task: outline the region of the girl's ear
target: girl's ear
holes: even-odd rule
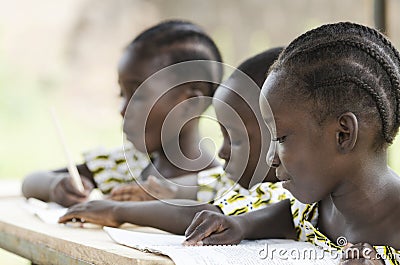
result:
[[[359,130],[357,117],[351,112],[347,112],[340,115],[337,120],[338,124],[338,129],[336,133],[336,142],[338,149],[340,153],[345,154],[351,152],[354,148],[356,144],[358,136],[358,130]]]

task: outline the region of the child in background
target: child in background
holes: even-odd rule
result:
[[[400,54],[388,39],[374,29],[352,23],[337,23],[325,25],[301,35],[284,50],[271,70],[263,87],[260,103],[263,116],[272,135],[271,147],[267,157],[283,184],[299,201],[309,204],[304,208],[298,207],[296,202],[283,201],[264,209],[235,217],[227,217],[216,213],[204,212],[198,215],[187,230],[187,244],[205,244],[236,243],[242,239],[269,238],[274,237],[278,228],[282,235],[295,234],[300,241],[308,241],[329,251],[341,250],[344,245],[347,249],[342,260],[342,264],[400,264],[400,178],[387,165],[387,148],[392,142],[398,131],[400,119]],[[291,211],[293,216],[288,220],[287,213]],[[347,246],[341,242],[348,241]]]
[[[266,155],[270,138],[266,127],[261,118],[261,114],[257,104],[260,92],[260,88],[265,78],[265,74],[281,52],[283,48],[275,48],[262,53],[249,59],[242,63],[226,82],[217,89],[213,101],[219,123],[223,131],[224,141],[218,155],[225,160],[225,171],[231,179],[230,183],[237,182],[241,185],[231,186],[227,189],[219,189],[218,193],[214,195],[214,201],[209,204],[200,204],[195,200],[179,200],[136,202],[93,201],[71,207],[65,216],[60,218],[60,222],[67,222],[75,218],[77,220],[81,219],[93,223],[110,226],[118,226],[126,222],[139,225],[156,227],[173,233],[182,234],[190,223],[196,213],[202,210],[208,210],[216,212],[222,212],[228,215],[236,215],[259,209],[270,203],[276,202],[282,198],[272,196],[270,191],[279,187],[271,183],[253,185],[254,182],[269,181],[276,181],[274,170],[270,170],[265,159],[260,159]],[[199,173],[200,191],[198,196],[202,196],[202,186],[214,190],[220,187],[207,186],[207,183],[220,183],[213,181],[217,178],[225,178],[226,174],[214,169]],[[248,152],[248,158],[243,164],[244,156]],[[238,126],[243,122],[244,126]],[[249,189],[249,185],[254,186]],[[291,195],[287,191],[287,196]]]
[[[222,69],[205,69],[215,83],[207,82],[194,82],[180,85],[161,96],[155,105],[146,124],[146,134],[139,130],[124,126],[125,133],[136,146],[109,152],[95,151],[85,155],[86,163],[77,166],[86,190],[80,193],[74,186],[66,169],[52,171],[38,172],[28,175],[23,182],[22,191],[25,197],[32,197],[47,201],[54,201],[62,205],[67,206],[86,201],[90,192],[94,187],[98,187],[103,193],[109,193],[117,184],[134,182],[137,178],[145,180],[150,176],[169,178],[198,173],[199,164],[193,163],[193,167],[197,170],[182,169],[171,163],[165,155],[161,140],[161,128],[166,115],[178,104],[186,99],[204,96],[212,96],[222,77]],[[196,60],[209,60],[221,62],[221,56],[215,44],[207,34],[196,25],[188,22],[174,20],[161,23],[143,32],[131,42],[125,50],[119,64],[118,72],[121,95],[124,101],[120,115],[124,116],[130,100],[137,89],[146,79],[156,72],[168,66],[181,62]],[[192,104],[186,112],[195,118],[185,124],[184,128],[179,133],[179,143],[184,156],[191,158],[199,156],[198,144],[200,140],[197,117],[204,111],[207,106],[199,104]],[[201,170],[218,166],[219,164],[211,155],[203,151],[203,157],[211,163]],[[138,98],[132,101],[131,105],[140,104],[144,106],[152,103]],[[148,87],[145,93],[163,93],[155,87]],[[143,118],[138,115],[132,121],[140,127]],[[179,120],[184,117],[174,117]],[[144,138],[146,145],[142,145]]]

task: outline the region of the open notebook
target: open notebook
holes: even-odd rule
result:
[[[265,264],[310,264],[323,265],[338,264],[341,256],[340,252],[336,253],[329,253],[309,243],[290,240],[284,240],[272,239],[266,240],[242,241],[239,245],[221,246],[196,246],[192,247],[182,246],[185,236],[162,234],[154,234],[138,232],[108,227],[103,228],[113,240],[120,244],[140,250],[168,256],[174,261],[176,265],[191,264],[207,265],[238,264],[250,265]]]
[[[66,213],[68,209],[56,203],[52,202],[44,202],[40,200],[34,198],[30,198],[21,202],[21,206],[31,213],[37,216],[41,220],[45,223],[50,224],[58,224],[58,219]],[[103,198],[103,197],[100,191],[94,188],[89,197],[89,200],[98,200]],[[92,224],[85,223],[85,227],[90,228],[99,228],[100,226]],[[81,225],[77,227],[82,227]]]
[[[39,219],[48,224],[57,224],[58,222],[59,217],[60,217],[66,213],[68,209],[58,204],[52,202],[48,203],[32,198],[27,199],[21,202],[21,206],[29,212],[37,216]]]

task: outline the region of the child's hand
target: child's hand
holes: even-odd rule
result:
[[[204,210],[196,214],[192,222],[185,232],[186,240],[183,244],[188,246],[191,245],[221,245],[238,244],[244,237],[244,233],[242,227],[240,223],[235,217],[231,216],[226,216],[220,213],[209,211]]]
[[[116,202],[104,200],[98,200],[85,203],[79,204],[71,207],[66,214],[60,217],[58,222],[63,223],[70,222],[74,220],[77,220],[81,222],[86,222],[106,226],[117,227],[122,224],[116,218],[115,210]]]
[[[78,190],[73,183],[72,179],[67,172],[66,174],[62,174],[53,181],[50,187],[49,196],[50,201],[53,201],[65,207],[69,207],[75,204],[85,202],[88,198],[91,191],[94,187],[90,181],[85,178],[81,178],[85,189],[83,193]]]
[[[367,243],[363,243],[353,244],[348,243],[348,244],[343,251],[342,261],[341,259],[340,265],[355,265],[359,264],[366,265],[383,265],[384,263],[382,259],[381,259],[376,251],[371,245]]]
[[[145,201],[159,199],[170,199],[175,198],[177,188],[171,184],[165,181],[162,181],[153,176],[149,176],[146,182],[143,183],[143,188],[137,184],[132,184],[126,185],[119,187],[113,189],[110,195],[110,199],[120,201]]]

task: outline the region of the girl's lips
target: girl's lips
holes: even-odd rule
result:
[[[276,175],[277,178],[281,181],[287,181],[291,179],[288,177],[280,176]]]
[[[290,190],[289,184],[291,184],[291,180],[289,179],[287,180],[283,180],[282,183],[282,187],[288,190]]]

